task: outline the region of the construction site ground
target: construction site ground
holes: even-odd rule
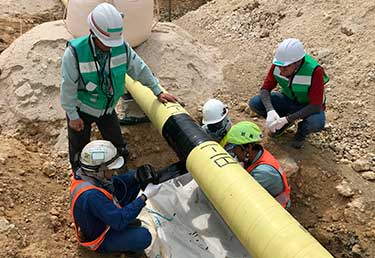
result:
[[[257,93],[270,66],[277,43],[287,37],[295,37],[303,40],[306,51],[321,63],[331,80],[326,88],[327,104],[327,118],[325,130],[310,137],[302,150],[293,149],[290,145],[295,126],[279,139],[265,138],[264,145],[287,167],[299,167],[288,175],[292,190],[292,204],[290,212],[334,257],[344,258],[357,257],[375,257],[375,100],[375,36],[373,32],[375,25],[375,2],[363,0],[288,0],[284,1],[268,0],[253,0],[174,1],[160,0],[159,4],[161,21],[172,21],[154,28],[154,34],[171,27],[183,31],[191,43],[197,42],[208,51],[200,53],[207,60],[216,60],[214,66],[222,69],[222,77],[216,87],[204,88],[180,89],[176,82],[167,77],[168,73],[177,74],[180,67],[172,64],[164,66],[170,70],[164,71],[153,62],[159,57],[147,50],[148,42],[136,49],[142,52],[142,56],[169,91],[187,103],[186,109],[199,122],[201,117],[200,109],[205,100],[213,96],[228,104],[233,122],[245,120],[254,121],[264,128],[264,120],[255,116],[247,107],[247,101]],[[0,234],[0,257],[19,258],[82,257],[104,257],[78,247],[69,211],[68,194],[70,173],[67,150],[56,151],[60,133],[66,130],[65,114],[60,114],[53,122],[13,120],[8,110],[13,108],[14,103],[7,101],[8,96],[1,90],[9,76],[3,62],[0,71],[0,116]],[[5,0],[0,3],[0,51],[3,55],[13,41],[35,26],[44,22],[62,19],[64,12],[63,4],[56,0],[17,1]],[[128,141],[131,153],[130,168],[147,163],[159,168],[176,161],[177,157],[150,123],[122,128],[124,136]],[[114,254],[106,257],[126,257],[121,254]],[[190,85],[200,85],[193,78]],[[99,134],[95,132],[92,138],[98,138]],[[19,66],[15,65],[12,71],[17,71]],[[41,75],[33,74],[33,79]],[[193,64],[188,69],[194,70]],[[175,59],[180,58],[176,52]],[[59,72],[58,66],[54,71]]]

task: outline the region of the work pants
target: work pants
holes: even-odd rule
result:
[[[99,130],[103,139],[109,141],[117,148],[119,152],[124,158],[125,163],[128,155],[127,145],[126,141],[123,139],[120,126],[116,112],[114,111],[110,114],[106,114],[98,118],[79,111],[78,112],[79,116],[84,122],[84,129],[78,132],[69,127],[69,118],[67,118],[68,126],[69,155],[70,164],[74,172],[79,166],[79,156],[82,150],[90,141],[91,132],[92,124],[95,123]]]
[[[325,111],[319,111],[321,112],[311,114],[298,123],[298,127],[296,135],[297,139],[301,140],[305,139],[308,134],[321,131],[324,127],[325,123]],[[271,102],[275,110],[281,118],[298,111],[305,107],[308,104],[302,104],[295,101],[289,98],[283,94],[276,92],[271,92]],[[266,118],[267,112],[259,95],[257,95],[250,100],[249,103],[250,108],[259,115]]]

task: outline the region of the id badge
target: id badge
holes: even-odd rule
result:
[[[95,83],[91,82],[89,82],[86,86],[86,90],[90,91],[94,91],[96,89],[97,85]]]

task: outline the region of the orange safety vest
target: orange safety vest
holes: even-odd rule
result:
[[[250,174],[250,176],[254,168],[255,168],[260,165],[264,164],[269,165],[276,169],[279,173],[281,175],[284,188],[282,192],[278,194],[275,198],[284,208],[286,208],[288,203],[290,200],[290,187],[287,180],[285,173],[283,173],[281,167],[279,163],[267,150],[263,149],[263,152],[259,159],[252,164],[246,169]]]
[[[79,236],[79,233],[76,221],[75,222],[74,211],[75,204],[79,196],[84,192],[93,189],[95,189],[103,193],[106,197],[112,201],[113,201],[113,198],[111,194],[107,191],[101,188],[97,187],[86,181],[82,180],[78,180],[73,177],[71,178],[72,182],[70,189],[70,211],[73,218],[74,226],[76,234],[79,244],[83,246],[88,248],[93,251],[96,251],[102,243],[104,241],[106,233],[109,231],[110,227],[111,226],[107,225],[103,232],[94,240],[89,242],[82,242]]]

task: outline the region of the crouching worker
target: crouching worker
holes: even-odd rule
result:
[[[224,139],[225,145],[225,149],[239,161],[250,175],[264,188],[285,208],[290,207],[290,188],[285,174],[282,170],[279,163],[267,150],[262,147],[260,143],[262,140],[262,133],[259,127],[254,123],[246,121],[242,121],[232,126]]]
[[[222,145],[222,140],[229,130],[232,125],[232,123],[228,115],[229,111],[227,106],[224,103],[217,99],[209,99],[203,106],[202,111],[203,115],[202,120],[202,127],[207,134],[215,141]]]
[[[138,257],[137,254],[141,257],[143,250],[151,244],[151,234],[147,229],[141,226],[140,220],[136,219],[142,209],[145,205],[146,200],[151,198],[159,192],[160,185],[148,184],[140,196],[140,185],[137,179],[135,170],[129,170],[126,174],[118,175],[114,175],[115,169],[120,169],[124,164],[124,159],[111,142],[102,140],[97,140],[91,142],[85,146],[80,155],[80,166],[73,177],[70,192],[70,197],[71,213],[73,217],[75,229],[79,243],[90,250],[104,253],[117,252],[129,252]]]

